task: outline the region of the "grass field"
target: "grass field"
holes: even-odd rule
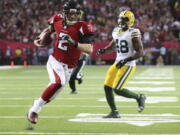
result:
[[[104,97],[103,84],[105,74],[109,66],[86,66],[83,71],[84,75],[84,81],[82,85],[77,85],[78,91],[78,95],[69,95],[70,90],[68,86],[62,91],[54,101],[44,106],[43,110],[41,111],[38,123],[34,126],[34,130],[29,131],[25,129],[27,126],[26,114],[34,99],[37,99],[47,85],[49,80],[45,65],[41,67],[40,66],[34,67],[28,66],[30,67],[23,67],[7,69],[0,68],[0,134],[7,135],[31,134],[54,135],[52,134],[67,135],[140,135],[171,134],[175,135],[180,134],[180,67],[176,66],[158,67],[150,66],[148,67],[138,66],[136,72],[127,85],[128,88],[138,93],[144,93],[147,97],[147,101],[145,109],[142,113],[137,113],[137,103],[133,100],[116,96],[116,102],[121,115],[121,119],[103,119],[102,116],[110,112]]]

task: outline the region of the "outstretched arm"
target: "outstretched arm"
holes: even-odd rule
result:
[[[104,48],[99,49],[96,54],[97,56],[101,54],[104,54],[113,52],[115,48],[115,42],[113,40]]]

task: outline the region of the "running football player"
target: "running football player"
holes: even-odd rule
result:
[[[84,21],[80,21],[80,8],[78,4],[78,3],[73,0],[68,0],[64,5],[63,10],[63,14],[57,14],[52,17],[48,20],[49,26],[49,27],[44,29],[40,35],[34,42],[35,46],[43,47],[46,42],[45,40],[48,39],[46,35],[50,35],[55,32],[56,36],[56,41],[54,45],[54,49],[52,54],[49,58],[47,64],[47,70],[49,75],[50,81],[49,85],[48,86],[44,91],[40,97],[39,99],[35,100],[33,106],[29,109],[27,117],[30,122],[36,124],[38,120],[38,115],[42,107],[46,104],[54,99],[57,95],[69,81],[72,72],[74,68],[75,68],[80,57],[82,52],[89,54],[93,51],[91,44],[93,40],[93,37],[94,29],[92,24]]]
[[[132,75],[135,71],[136,67],[136,63],[135,60],[143,56],[144,54],[143,47],[141,39],[141,34],[139,30],[140,29],[134,28],[132,27],[134,23],[135,19],[134,14],[130,11],[123,11],[119,13],[118,22],[118,26],[114,28],[113,32],[112,33],[113,40],[109,43],[109,45],[104,48],[100,49],[97,51],[97,55],[108,53],[112,52],[112,51],[116,50],[117,54],[115,62],[108,70],[106,76],[104,84],[104,88],[106,99],[108,104],[111,109],[111,112],[106,116],[103,117],[106,118],[120,118],[120,116],[115,104],[114,99],[113,91],[118,95],[129,98],[137,99],[136,100],[138,104],[138,111],[141,112],[143,111],[146,98],[144,94],[137,94],[125,88],[124,87]]]

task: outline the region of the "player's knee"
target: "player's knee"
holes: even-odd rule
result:
[[[122,90],[120,89],[115,89],[114,87],[113,91],[118,95],[121,95]]]
[[[54,87],[56,87],[58,89],[62,87],[63,85],[60,83],[54,83]]]
[[[56,82],[57,85],[65,86],[66,82],[65,79],[61,79],[61,80]]]
[[[113,89],[112,88],[106,85],[104,85],[104,89],[105,91],[109,91]]]

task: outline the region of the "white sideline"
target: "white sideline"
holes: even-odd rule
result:
[[[73,133],[68,132],[70,133],[64,132],[0,132],[0,134],[5,135],[180,135],[178,134],[171,134],[163,133],[157,134],[159,133],[149,134],[143,133],[139,134],[135,134],[129,133],[131,134],[127,133],[75,133],[71,132]]]
[[[0,66],[0,70],[7,70],[17,68],[22,68],[24,66],[14,66],[13,68],[10,66]]]
[[[77,106],[79,105],[45,105],[46,108],[78,108],[76,107],[81,108],[108,108],[106,107],[108,106],[104,105],[105,106],[101,105],[97,106],[99,105],[93,106],[81,105]],[[0,105],[0,108],[24,108],[31,107],[31,105]],[[145,107],[148,108],[153,108],[157,109],[158,107],[158,109],[163,108],[180,108],[180,106],[153,106],[149,105]],[[133,106],[119,106],[119,108],[132,108],[130,109],[134,108],[137,108],[137,106],[135,105]]]

